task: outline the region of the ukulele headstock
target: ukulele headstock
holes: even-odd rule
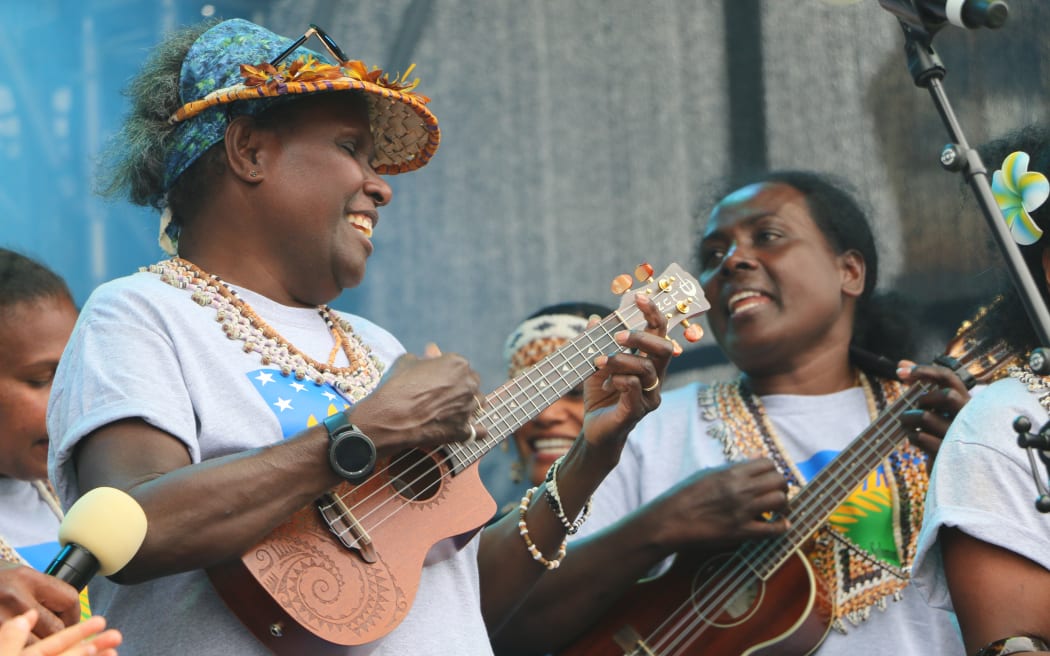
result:
[[[944,354],[959,363],[959,369],[965,370],[976,382],[990,383],[1006,375],[1006,371],[1009,366],[1023,364],[1024,347],[1019,347],[1016,342],[1020,340],[1008,330],[1004,331],[1004,324],[1002,320],[1004,297],[998,296],[989,304],[980,308],[973,317],[962,322]]]
[[[697,324],[693,324],[688,321],[708,310],[710,306],[698,281],[677,263],[673,263],[657,276],[653,277],[653,268],[646,262],[636,268],[633,278],[628,274],[621,274],[614,279],[611,286],[612,293],[622,296],[617,313],[629,329],[645,326],[644,317],[637,323],[628,320],[628,311],[635,308],[634,296],[638,293],[647,294],[666,318],[668,331],[680,324],[684,327],[683,335],[687,341],[696,342],[703,336],[702,328]],[[673,340],[675,356],[681,352],[681,347]],[[635,287],[635,279],[641,284]]]

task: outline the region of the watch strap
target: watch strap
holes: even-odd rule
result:
[[[350,422],[349,418],[345,412],[338,412],[325,418],[323,422],[327,431],[330,441],[334,439],[337,432],[344,428],[348,428],[360,432],[358,428]]]

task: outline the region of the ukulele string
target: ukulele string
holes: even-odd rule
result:
[[[504,424],[500,430],[504,430],[520,417],[513,416],[508,418],[499,418],[489,426],[489,424],[483,420],[490,415],[497,415],[506,401],[501,400],[500,403],[492,405],[483,412],[477,419],[477,423],[485,424],[490,430],[490,435],[494,432],[493,428],[499,427],[500,423]],[[489,397],[498,396],[512,386],[519,386],[519,397],[520,395],[521,379],[525,378],[529,378],[529,383],[535,385],[535,381],[530,379],[539,369],[530,369],[515,379],[505,384],[489,395]],[[535,395],[530,397],[521,398],[515,397],[511,399],[510,403],[520,402],[524,401],[532,404],[532,409],[537,413],[541,411],[552,402],[560,397],[560,393],[552,399],[543,398],[544,403],[535,403],[535,398],[542,396],[542,392]],[[583,355],[583,351],[579,349],[578,342],[584,341],[583,337],[589,338],[593,333],[598,332],[596,328],[600,327],[605,329],[606,337],[610,335],[609,329],[605,327],[605,323],[619,323],[603,321],[590,331],[584,334],[571,344],[576,347],[578,354]],[[593,371],[592,365],[587,362],[581,362],[574,365],[574,369],[573,373],[582,374],[582,378],[589,376]],[[574,381],[571,385],[563,382],[568,379],[565,375],[558,374],[566,390],[570,389],[573,385],[578,384],[578,380]],[[443,445],[426,454],[427,457],[435,456],[439,452],[447,445]],[[503,439],[501,436],[494,439],[490,438],[485,442],[493,442],[486,445],[491,447]],[[451,443],[461,448],[470,447],[470,444],[462,443]],[[434,470],[432,469],[426,472],[419,478],[410,483],[414,483],[420,480]],[[592,347],[598,346],[596,342],[591,338],[590,343]],[[388,466],[384,469],[377,473],[384,473],[392,467]],[[451,460],[451,457],[446,457],[440,464]],[[407,451],[411,452],[411,448]]]
[[[729,587],[723,590],[716,589],[716,598],[707,597],[695,601],[701,614],[699,619],[689,612],[690,599],[678,609],[683,616],[670,630],[680,632],[673,646],[686,639],[690,645],[707,627],[707,617],[716,617],[726,608],[728,595],[737,596],[749,578],[764,579],[776,571],[819,526],[822,519],[835,508],[825,508],[829,499],[837,503],[854,488],[855,477],[846,477],[845,481],[833,476],[817,479],[815,485],[805,488],[794,501],[795,506],[810,507],[809,497],[817,497],[816,508],[824,509],[824,513],[808,513],[781,538],[768,542],[756,543],[752,554],[741,556],[737,570],[730,574]],[[895,437],[887,443],[895,446],[904,436],[904,431],[897,422],[900,416],[918,396],[930,390],[931,386],[920,383],[914,386],[877,419],[868,430],[874,432],[870,439],[856,443],[855,453],[848,448],[843,456],[847,465],[852,457],[861,464],[852,466],[854,470],[863,467],[868,470],[884,457],[879,446],[886,443],[886,436]],[[751,571],[748,562],[772,562],[772,566],[766,566],[768,573],[765,577]],[[889,418],[891,423],[885,426],[878,422]]]
[[[726,608],[730,602],[748,586],[765,579],[761,574],[751,569],[750,561],[766,567],[770,573],[775,573],[783,564],[785,559],[793,554],[799,545],[812,534],[812,530],[800,530],[801,523],[798,528],[794,528],[780,538],[770,543],[756,543],[752,545],[751,554],[742,556],[726,581],[714,580],[714,584],[723,586],[708,590],[702,590],[681,607],[680,616],[670,629],[664,643],[654,639],[654,645],[664,649],[691,645]],[[690,611],[694,606],[699,616]],[[677,619],[673,614],[670,620]],[[728,568],[723,565],[722,572]]]
[[[535,371],[530,369],[525,372],[518,377],[506,383],[495,390],[490,394],[486,400],[490,400],[494,397],[497,397],[506,392],[506,390],[515,385],[520,388],[520,379],[530,377]],[[405,453],[401,454],[398,458],[387,463],[384,468],[373,473],[370,478],[376,477],[382,474],[386,474],[398,464],[411,457],[414,449],[406,449]],[[506,402],[500,398],[499,403],[493,404],[482,413],[476,417],[475,423],[481,423],[488,426],[485,420],[489,415],[495,415]],[[437,447],[430,452],[426,453],[424,457],[429,458],[438,454],[446,445]],[[360,503],[383,491],[381,487],[358,501]],[[492,439],[485,440],[486,447],[490,448],[503,439],[504,438],[496,438],[491,444],[487,443]],[[596,330],[592,329],[575,340],[574,342],[580,341]],[[533,403],[534,409],[540,412],[546,406],[542,404],[537,404]],[[344,500],[348,497],[353,496],[354,492],[353,490],[343,496],[339,497],[340,502]],[[433,470],[429,470],[423,473],[421,478],[417,478],[413,483],[420,480]],[[505,422],[508,427],[516,417],[511,417],[510,420]],[[503,419],[498,419],[491,427],[496,427]],[[596,328],[603,325],[607,322],[603,320]],[[469,445],[461,443],[454,443],[464,447]],[[528,398],[524,401],[532,402],[532,398]],[[564,381],[566,377],[561,375],[561,379]],[[452,459],[450,457],[441,462]],[[566,390],[572,387],[567,385]],[[566,346],[574,345],[572,342]],[[578,347],[577,348],[578,352],[582,353]],[[487,451],[487,448],[481,451]],[[325,506],[326,509],[331,506]],[[513,403],[516,399],[511,400]],[[575,368],[579,368],[578,364]],[[535,382],[530,380],[530,383]]]
[[[425,469],[411,481],[402,484],[403,489],[411,490],[421,481],[433,477],[434,472],[438,472],[436,479],[428,483],[411,497],[404,497],[395,486],[395,481],[400,481],[395,475],[364,497],[355,501],[348,509],[352,513],[374,497],[391,489],[394,493],[385,495],[374,507],[357,520],[358,524],[364,525],[365,520],[381,510],[385,506],[401,498],[414,501],[430,490],[435,488],[438,483],[454,474],[451,467],[446,471],[442,472],[442,466],[454,461],[455,457],[451,454],[442,455],[447,444],[436,448],[425,454],[425,460],[429,460],[433,466]],[[612,339],[613,332],[620,324],[628,325],[642,313],[634,306],[630,306],[621,314],[625,315],[621,320],[615,312],[592,328],[570,342],[575,345],[580,355],[585,352],[578,346],[589,339],[591,348],[598,346],[598,342],[593,339],[594,333],[604,332],[604,336],[615,345]],[[507,429],[520,419],[512,409],[510,418],[498,417],[490,428],[484,421],[487,417],[496,416],[502,408],[498,405],[485,410],[479,419],[489,430],[490,436],[484,440],[486,451],[500,442],[512,431]],[[512,401],[530,403],[537,414],[561,396],[559,395],[552,400],[543,396],[544,390],[537,389],[533,395],[522,398],[514,397]],[[391,511],[366,530],[374,530],[402,509],[406,508],[408,504],[398,504]],[[537,372],[536,368],[531,368],[521,375],[508,383],[519,383],[522,378],[527,378]],[[370,479],[384,473],[388,473],[394,467],[392,463],[372,475]],[[583,378],[593,373],[593,366],[589,361],[585,360],[575,366],[587,365],[590,370]],[[354,494],[354,489],[338,498],[342,502]],[[399,461],[410,456],[411,449]],[[543,398],[543,403],[536,403],[536,398]],[[564,375],[558,374],[562,381],[567,380]],[[566,392],[573,385],[565,385]],[[492,438],[494,432],[501,436]],[[635,316],[627,316],[629,312],[633,312]],[[580,374],[575,368],[573,373]]]
[[[740,559],[737,569],[729,575],[737,578],[729,582],[729,590],[716,594],[717,599],[712,600],[711,595],[699,602],[708,604],[708,609],[698,609],[699,616],[691,612],[691,598],[674,610],[650,635],[646,644],[661,650],[678,647],[687,639],[686,646],[694,643],[697,636],[705,630],[708,622],[705,618],[713,609],[722,612],[727,593],[735,595],[740,593],[739,585],[748,577],[748,562],[757,557],[763,557],[755,543],[746,543],[732,555]],[[913,407],[919,397],[933,389],[933,385],[923,380],[908,388],[896,402],[876,419],[866,432],[874,430],[877,434],[870,440],[862,440],[852,454],[849,445],[845,456],[847,464],[850,457],[856,456],[858,462],[864,456],[878,455],[876,462],[885,457],[881,454],[886,436],[894,437],[891,444],[898,444],[904,437],[905,432],[897,421],[904,411]],[[834,501],[840,501],[847,492],[846,485],[855,480],[855,476],[846,477],[846,482],[838,481],[833,474],[831,478],[819,477],[814,484],[806,487],[793,501],[794,506],[808,506],[808,497],[826,498],[818,502],[818,507],[822,507],[830,497]],[[957,359],[961,368],[968,369],[973,362],[988,358],[991,363],[983,368],[983,375],[991,373],[1008,361],[1013,354],[1008,345],[999,340],[990,348],[971,348]],[[774,572],[783,565],[783,560],[797,549],[819,526],[819,520],[814,528],[803,530],[805,522],[797,522],[782,539],[775,540],[765,551],[766,556],[785,543],[792,548],[785,550],[780,561],[769,571]],[[717,581],[730,564],[732,560],[723,564],[707,581]],[[672,633],[661,643],[658,634],[680,631],[677,636]],[[698,631],[692,633],[698,623],[705,625]],[[834,483],[838,483],[838,489],[831,489]],[[674,625],[667,629],[668,624],[675,620]],[[741,553],[749,549],[754,553]],[[813,520],[812,514],[806,519]]]
[[[586,331],[578,337],[570,341],[566,346],[574,345],[579,355],[584,353],[578,346],[588,338],[592,348],[598,345],[591,337],[600,328],[605,332],[605,336],[612,342],[609,346],[615,346],[620,352],[624,352],[612,339],[613,331],[622,327],[629,327],[635,319],[639,318],[644,315],[636,306],[628,304],[599,322],[596,326]],[[405,487],[409,487],[428,477],[435,471],[440,472],[442,465],[454,460],[454,455],[448,455],[435,461],[434,457],[439,455],[444,447],[440,446],[426,454],[426,458],[435,464],[430,469],[425,470]],[[516,384],[520,387],[520,380],[538,371],[538,365],[528,369],[525,373],[497,389],[490,397],[498,395],[512,384]],[[347,510],[355,510],[369,499],[377,494],[384,492],[386,487],[393,487],[395,478],[389,480]],[[402,496],[399,491],[395,489],[395,495],[389,495],[384,499],[370,512],[357,521],[361,523],[365,517],[369,517],[377,511],[384,505]],[[443,474],[439,473],[437,480],[430,483],[423,490],[412,497],[408,498],[409,501],[414,501],[443,479],[455,474],[450,471]],[[490,430],[490,438],[485,441],[485,448],[478,451],[479,455],[490,449],[501,441],[510,433],[512,429],[506,431],[502,436],[492,439]],[[523,399],[532,403],[537,414],[559,398],[560,394],[552,400],[544,398],[544,403],[538,404],[534,402],[535,396]],[[406,505],[398,505],[393,512],[380,520],[373,528],[377,527]],[[479,418],[483,418],[491,414],[495,414],[501,407],[498,405],[487,410]],[[654,302],[659,296],[670,293],[670,288],[665,288],[655,293],[652,298]],[[391,463],[382,470],[373,474],[370,478],[389,471],[395,463]],[[505,423],[504,430],[520,418],[511,416],[511,421]],[[353,489],[338,499],[343,501],[354,494]],[[581,379],[585,378],[594,373],[593,369],[584,374]],[[586,363],[588,368],[593,367],[588,360]],[[411,450],[402,457],[410,456]],[[597,348],[596,352],[600,354],[602,350]],[[526,419],[517,425],[519,426],[528,420]],[[454,443],[462,448],[464,444]],[[566,385],[566,391],[572,387]],[[579,369],[580,364],[574,366]],[[566,377],[560,376],[563,381]],[[331,507],[326,505],[326,509]],[[355,545],[358,540],[354,540]],[[572,385],[578,384],[578,381]]]
[[[671,642],[653,641],[653,646],[662,649],[677,648],[685,639],[689,645],[710,625],[709,617],[715,618],[724,610],[728,600],[739,595],[749,578],[765,579],[750,567],[749,562],[771,560],[775,563],[767,570],[773,574],[783,563],[819,526],[822,515],[830,513],[825,507],[828,500],[837,501],[854,488],[855,477],[837,477],[833,475],[818,478],[814,485],[807,486],[794,501],[795,506],[810,507],[809,497],[817,497],[816,508],[825,512],[807,514],[780,538],[769,541],[748,543],[735,553],[741,555],[724,564],[709,580],[721,579],[727,567],[735,561],[738,567],[729,574],[728,587],[717,588],[703,596],[697,594],[691,595],[651,634],[649,640],[663,632]],[[932,389],[932,385],[922,381],[912,386],[864,432],[875,430],[872,439],[858,442],[855,454],[847,447],[844,462],[848,464],[851,457],[865,465],[865,458],[879,460],[883,458],[881,446],[887,442],[886,437],[900,434],[900,438],[888,442],[894,445],[903,439],[905,431],[899,424],[899,418],[903,412],[911,408],[918,397]],[[672,626],[667,626],[672,620],[676,620]],[[749,550],[750,554],[739,553]]]
[[[725,609],[731,599],[739,595],[749,583],[765,578],[752,569],[749,563],[771,561],[775,564],[767,570],[771,573],[776,572],[783,563],[815,529],[803,529],[804,523],[792,527],[782,538],[767,542],[750,543],[733,555],[740,556],[724,564],[709,581],[719,586],[711,590],[703,590],[687,599],[676,611],[678,618],[674,613],[653,633],[654,637],[672,620],[677,620],[667,631],[665,641],[653,640],[653,645],[663,650],[691,645]],[[723,582],[724,571],[735,563],[736,567]],[[743,550],[751,553],[740,554]]]
[[[400,498],[404,498],[411,502],[421,497],[445,478],[454,475],[451,466],[447,472],[442,472],[442,465],[447,465],[455,459],[453,454],[447,454],[442,458],[440,454],[444,447],[438,447],[425,456],[434,466],[424,470],[413,480],[402,484],[402,489],[412,490],[416,484],[425,479],[432,478],[434,472],[438,472],[437,480],[432,480],[411,497],[406,497],[395,488],[395,494],[386,496],[372,509],[357,520],[360,524],[380,510],[387,504],[395,501]],[[490,429],[490,437],[485,441],[488,449],[497,444],[512,431],[508,428],[514,425],[515,421],[520,421],[520,416],[513,416],[508,419],[499,418]],[[616,315],[612,315],[592,329],[573,341],[579,354],[585,353],[578,346],[586,337],[593,348],[599,345],[592,337],[599,327],[603,329],[607,338],[611,338],[612,333],[607,324],[613,324],[614,330],[621,322],[615,319]],[[545,390],[535,389],[533,396],[511,399],[515,402],[526,402],[531,404],[536,414],[561,396],[557,394],[552,401],[544,396]],[[360,507],[370,498],[383,491],[383,487],[394,486],[395,477],[348,509],[352,511]],[[377,528],[399,511],[408,505],[398,504],[391,512],[377,521],[371,528]],[[577,369],[585,364],[583,379],[593,373],[593,366],[586,359],[576,365]],[[514,381],[520,388],[520,381],[537,373],[538,369],[531,369]],[[489,409],[484,415],[496,415],[500,409],[498,406]],[[500,430],[495,432],[503,437],[492,438],[493,429],[498,426]],[[572,385],[564,384],[566,391],[580,381],[576,379]],[[542,398],[542,403],[535,403],[536,398]],[[563,382],[566,376],[559,374]],[[578,376],[581,371],[574,371]],[[463,444],[456,443],[457,448]],[[529,380],[533,385],[536,381]]]
[[[456,462],[456,454],[452,453],[449,445],[444,445],[422,455],[416,462],[421,463],[429,462],[430,466],[418,470],[416,477],[408,481],[394,473],[390,474],[387,481],[362,498],[354,500],[353,504],[346,509],[352,513],[356,511],[378,495],[384,495],[382,499],[368,512],[358,519],[358,523],[362,524],[387,504],[403,499],[410,502],[418,499],[434,488],[447,477],[454,475],[451,466]],[[491,412],[487,411],[478,416],[476,421],[486,426],[489,432],[489,437],[469,444],[452,443],[461,448],[469,448],[473,457],[488,451],[498,444],[509,431],[506,427],[513,426],[513,418],[506,419],[498,417],[498,406]],[[389,473],[397,463],[412,457],[417,453],[410,448],[406,453],[373,475],[373,477]],[[339,497],[339,501],[344,501],[355,494],[356,488]],[[376,528],[392,516],[392,513],[377,522],[372,528]],[[405,506],[399,504],[394,510],[394,513]],[[411,496],[404,496],[405,490],[413,492]],[[408,465],[406,472],[412,472],[412,466]],[[450,470],[443,472],[442,468],[448,465]],[[394,494],[385,494],[391,487]],[[491,416],[497,416],[494,421],[488,421]],[[400,491],[395,484],[400,484]],[[522,400],[533,401],[529,398]]]

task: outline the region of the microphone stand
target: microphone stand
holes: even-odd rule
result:
[[[1050,314],[996,203],[991,187],[988,174],[978,152],[969,146],[941,83],[947,71],[931,44],[933,36],[940,26],[915,25],[897,17],[904,32],[908,68],[916,85],[928,90],[951,140],[941,153],[940,162],[945,169],[961,173],[973,191],[984,216],[1007,263],[1012,279],[1041,344],[1050,344]],[[1040,512],[1050,512],[1050,491],[1038,477],[1031,449],[1040,449],[1040,460],[1050,469],[1050,421],[1036,434],[1030,433],[1031,423],[1024,428],[1015,421],[1014,428],[1018,435],[1018,446],[1028,449],[1037,488],[1040,493],[1036,506]],[[1041,374],[1050,373],[1050,358],[1044,349],[1035,349],[1029,363],[1034,372]]]

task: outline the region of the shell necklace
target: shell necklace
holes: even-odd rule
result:
[[[301,352],[258,316],[254,310],[229,285],[216,275],[207,273],[192,263],[178,256],[152,265],[141,270],[157,274],[163,282],[177,288],[190,291],[192,300],[201,306],[215,308],[217,321],[228,338],[242,342],[245,353],[258,353],[263,365],[276,365],[284,377],[295,375],[297,380],[309,379],[318,385],[329,384],[356,402],[371,392],[382,376],[384,366],[346,320],[336,314],[326,305],[318,306],[317,310],[333,337],[334,344],[327,363],[320,362]],[[333,363],[341,350],[346,356],[349,366],[337,368]]]

